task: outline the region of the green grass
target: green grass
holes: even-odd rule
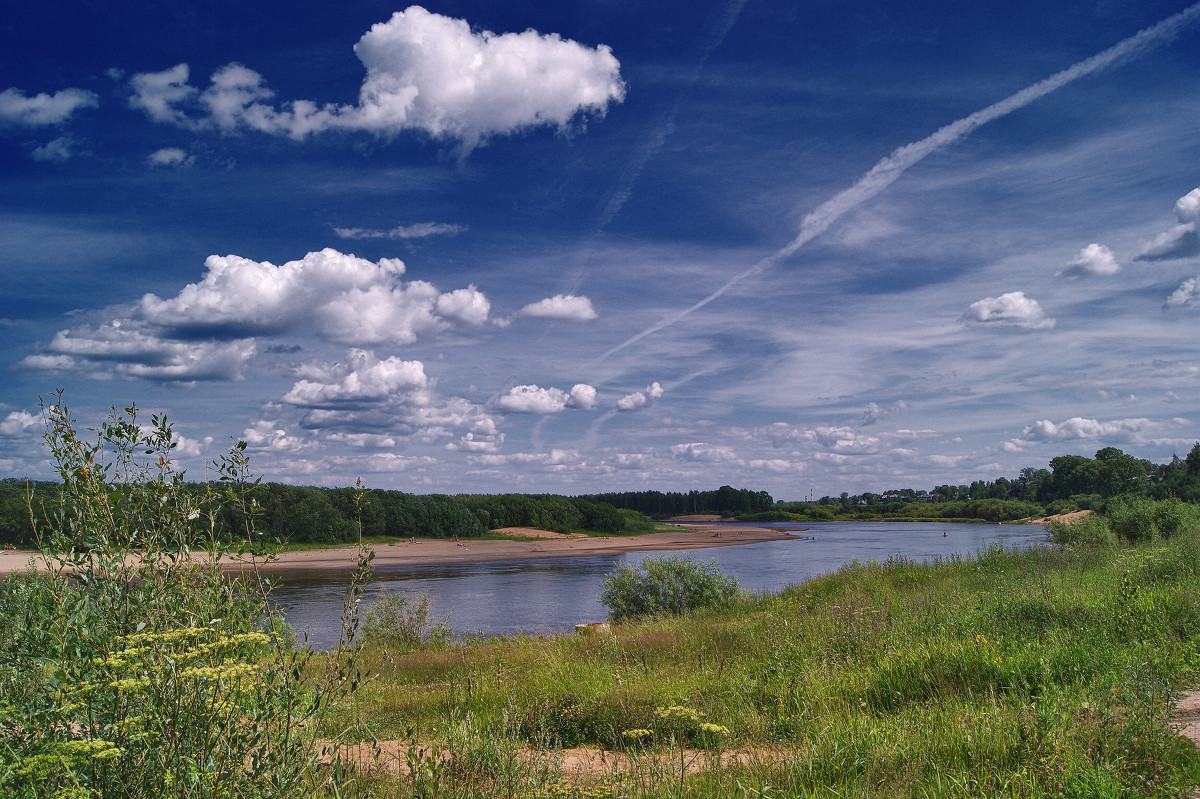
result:
[[[1200,681],[1200,539],[1194,531],[1167,542],[1104,550],[1039,548],[1015,552],[992,549],[975,559],[852,565],[774,596],[746,598],[733,609],[620,625],[610,634],[557,637],[527,636],[405,651],[366,650],[361,664],[374,678],[356,694],[356,706],[376,736],[440,742],[456,756],[424,789],[412,778],[379,782],[380,795],[404,796],[434,786],[446,796],[1179,796],[1200,780],[1200,763],[1194,747],[1167,731],[1171,697]],[[750,751],[749,763],[710,766],[691,776],[664,768],[661,759],[643,756],[633,773],[545,787],[528,773],[506,765],[523,746],[548,747],[592,744],[639,754],[718,746]],[[705,739],[701,722],[728,727],[729,737]],[[651,733],[636,740],[622,734],[635,728]],[[685,716],[667,718],[671,707],[687,708]]]

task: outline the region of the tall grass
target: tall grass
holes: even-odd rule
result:
[[[386,656],[369,648],[362,654],[376,677],[359,696],[378,736],[438,742],[476,765],[464,772],[444,771],[438,788],[452,796],[1177,796],[1200,780],[1200,762],[1192,745],[1175,738],[1166,724],[1173,697],[1199,682],[1200,536],[1191,529],[1146,545],[1098,548],[1043,546],[1020,551],[986,550],[973,559],[853,565],[772,596],[743,600],[735,607],[616,626],[611,634],[511,638]],[[516,753],[530,746],[550,752],[581,744],[608,748],[632,756],[632,765],[578,780],[558,781],[496,794],[500,772],[476,751]],[[675,768],[694,750],[742,752],[727,763],[711,757],[698,769]],[[409,795],[410,777],[379,783],[383,795]],[[706,737],[701,725],[728,731]]]

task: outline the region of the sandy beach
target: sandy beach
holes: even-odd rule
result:
[[[503,540],[478,540],[418,539],[373,547],[375,554],[373,565],[375,569],[422,565],[436,565],[617,554],[640,551],[669,551],[740,545],[779,540],[801,540],[783,530],[749,527],[713,527],[698,524],[681,526],[679,530],[634,536],[596,537],[574,534],[562,534],[529,528],[510,528],[494,531],[511,538]],[[327,549],[285,552],[269,563],[260,563],[260,569],[267,571],[351,571],[356,565],[358,549],[352,545]],[[23,570],[32,555],[27,551],[2,551],[0,555],[0,575]],[[242,569],[242,563],[227,562],[222,565],[227,571],[236,572]]]

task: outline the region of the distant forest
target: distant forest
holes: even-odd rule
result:
[[[1138,459],[1110,446],[1099,450],[1093,458],[1069,455],[1052,458],[1049,469],[1024,468],[1016,477],[958,485],[939,485],[930,490],[898,489],[855,495],[826,496],[814,502],[776,502],[768,492],[724,486],[712,491],[669,492],[649,491],[609,493],[569,497],[550,495],[422,495],[371,489],[306,487],[264,482],[252,490],[256,507],[254,523],[261,532],[285,542],[339,543],[356,541],[360,534],[375,538],[442,537],[477,537],[503,527],[534,527],[567,533],[582,531],[611,535],[628,534],[652,530],[652,520],[687,514],[713,514],[746,520],[919,519],[1009,521],[1081,509],[1103,510],[1106,502],[1116,496],[1137,495],[1155,499],[1173,498],[1200,504],[1200,446],[1198,442],[1183,460],[1175,456],[1167,465]],[[0,479],[0,542],[28,546],[34,542],[29,497],[36,516],[52,511],[60,493],[58,482]],[[246,522],[227,513],[215,522],[220,533],[234,540]],[[208,488],[196,483],[196,492]]]

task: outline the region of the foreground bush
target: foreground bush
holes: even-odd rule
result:
[[[737,579],[722,574],[715,560],[707,566],[687,557],[668,556],[664,557],[648,557],[635,567],[624,563],[604,580],[601,599],[614,621],[661,613],[679,614],[699,608],[725,606],[738,596],[739,590]]]
[[[135,407],[113,413],[88,442],[60,401],[45,408],[46,440],[63,482],[57,502],[36,514],[51,521],[37,530],[42,572],[11,576],[0,584],[0,797],[91,799],[95,797],[302,797],[330,786],[346,796],[354,784],[341,785],[316,744],[318,724],[333,704],[344,698],[358,681],[346,660],[335,655],[317,676],[308,675],[308,655],[288,647],[282,619],[266,605],[266,586],[252,569],[263,543],[255,533],[243,444],[212,465],[218,479],[197,491],[172,464],[173,434],[164,417],[156,416],[148,428],[139,427]],[[242,520],[247,552],[222,552],[214,533],[217,514],[230,512]],[[229,581],[221,574],[220,557],[244,558],[244,579]],[[361,558],[358,579],[364,578],[369,558]]]

